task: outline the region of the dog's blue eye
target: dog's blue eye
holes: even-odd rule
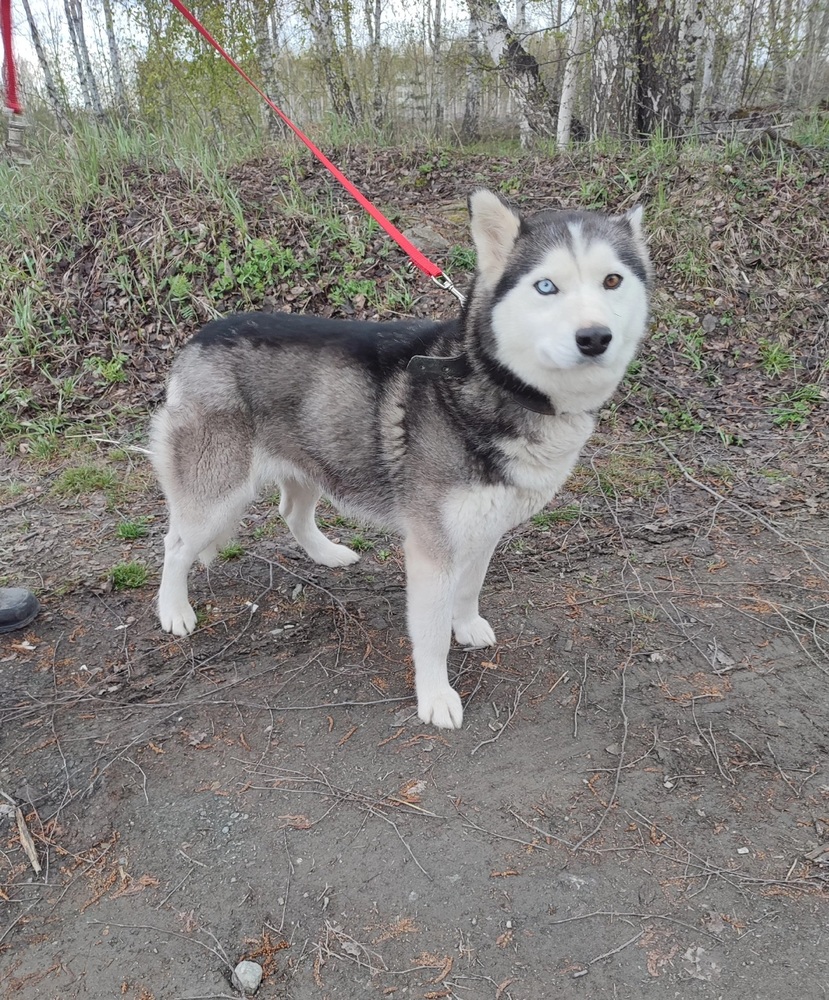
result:
[[[542,279],[534,283],[535,288],[541,295],[548,295],[555,294],[559,291],[556,285],[549,279]]]

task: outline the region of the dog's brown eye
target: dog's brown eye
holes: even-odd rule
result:
[[[613,273],[606,276],[603,283],[604,289],[612,290],[619,287],[623,280],[621,275]]]

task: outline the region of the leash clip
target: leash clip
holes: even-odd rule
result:
[[[465,305],[466,297],[457,287],[448,275],[442,272],[438,275],[432,276],[431,280],[440,288],[453,294],[462,306]]]

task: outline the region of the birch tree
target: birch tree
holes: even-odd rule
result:
[[[468,0],[470,15],[481,27],[484,43],[494,63],[517,102],[521,116],[520,129],[522,144],[528,144],[532,135],[551,136],[554,131],[551,109],[552,101],[542,78],[537,60],[527,52],[516,35],[510,28],[497,0]]]
[[[356,125],[359,119],[352,96],[349,80],[345,73],[341,55],[335,36],[330,0],[307,0],[306,12],[308,16],[318,56],[335,112],[349,121],[352,125]]]
[[[431,21],[431,29],[429,33],[429,39],[432,51],[432,108],[435,131],[439,132],[443,125],[442,80],[442,51],[443,39],[442,0],[434,0],[433,5],[430,9],[432,14]]]
[[[112,76],[113,94],[115,106],[119,115],[124,116],[128,107],[127,91],[122,70],[120,54],[114,27],[111,0],[102,0],[102,4],[108,48],[110,59],[110,69]]]
[[[482,61],[483,57],[480,26],[474,17],[470,17],[469,28],[466,43],[468,67],[464,106],[460,132],[462,138],[467,141],[473,141],[480,138],[480,109],[481,93],[483,88],[482,73]]]
[[[71,43],[76,59],[81,88],[87,108],[92,110],[99,118],[103,118],[103,109],[96,77],[92,69],[85,33],[81,0],[64,0],[64,5]]]
[[[262,86],[269,98],[281,109],[284,105],[284,100],[275,72],[276,51],[278,44],[279,23],[276,2],[253,4],[253,12],[255,39],[255,48]],[[272,137],[278,137],[285,134],[286,127],[282,121],[265,103],[261,104],[261,118],[263,126]]]
[[[568,52],[562,81],[556,132],[556,143],[563,148],[570,141],[573,110],[575,102],[579,68],[581,62],[587,14],[583,6],[579,6],[574,12],[568,43]]]
[[[63,127],[66,123],[65,109],[50,63],[45,51],[37,24],[33,16],[29,0],[22,0],[32,42],[45,84],[48,102],[59,125]]]
[[[369,42],[369,49],[371,72],[371,99],[373,123],[376,128],[380,128],[383,124],[384,114],[384,98],[382,86],[382,66],[381,62],[382,44],[381,32],[382,28],[382,0],[365,0],[365,19]]]

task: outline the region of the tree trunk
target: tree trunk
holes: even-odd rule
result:
[[[805,71],[802,75],[801,107],[808,107],[814,104],[821,95],[820,76],[826,74],[826,51],[829,40],[829,4],[813,3],[807,5],[806,16],[806,39],[804,49]]]
[[[699,121],[708,113],[711,106],[713,91],[713,74],[716,38],[714,30],[711,26],[707,24],[703,41],[703,48],[701,60],[701,78],[697,109],[697,120]]]
[[[685,0],[684,16],[680,26],[679,61],[680,80],[679,91],[679,124],[682,129],[687,129],[700,119],[698,91],[701,95],[702,87],[698,87],[701,66],[704,74],[704,62],[706,54],[706,44],[709,34],[704,0]]]
[[[33,44],[41,71],[44,78],[48,99],[59,126],[63,128],[66,124],[66,110],[44,49],[38,28],[31,11],[29,0],[22,0]]]
[[[674,2],[657,0],[632,0],[631,20],[635,74],[634,93],[635,97],[634,118],[635,131],[641,137],[650,136],[660,128],[673,129],[679,117],[675,54],[677,49],[678,28]]]
[[[471,17],[481,25],[485,44],[492,59],[517,102],[521,113],[521,144],[528,144],[531,135],[550,136],[554,133],[550,96],[541,77],[537,60],[525,50],[507,22],[497,0],[467,0]]]
[[[583,8],[579,7],[574,13],[568,47],[568,54],[562,81],[556,132],[556,142],[559,147],[564,147],[570,142],[571,125],[575,100],[579,65],[581,61],[585,19],[587,15]]]
[[[442,10],[442,0],[434,0],[434,7],[430,37],[430,42],[433,55],[432,82],[432,108],[435,133],[439,135],[443,127],[444,110],[441,96],[443,83],[442,44],[443,39]]]
[[[375,128],[382,128],[384,115],[384,98],[382,86],[381,47],[381,20],[382,0],[374,0],[373,11],[368,0],[366,0],[366,11],[367,23],[370,33],[370,50],[372,85],[372,100],[373,122]]]
[[[480,97],[482,89],[482,67],[481,34],[480,27],[475,19],[471,17],[467,42],[468,62],[467,81],[464,110],[460,131],[462,139],[466,141],[477,141],[480,137]]]
[[[330,0],[309,0],[306,10],[309,18],[318,54],[334,109],[336,114],[345,117],[353,125],[358,124],[358,116],[354,105],[348,80],[345,74],[340,53],[335,39]]]
[[[276,9],[276,4],[256,3],[253,8],[255,41],[255,49],[264,91],[273,102],[282,109],[285,103],[276,78],[275,67],[275,57],[276,37],[272,38],[270,30],[270,20]],[[285,135],[286,127],[282,121],[264,102],[261,106],[262,124],[271,138],[278,138]]]
[[[98,85],[92,69],[91,62],[85,36],[81,0],[63,0],[72,44],[77,63],[81,87],[85,102],[87,108],[92,110],[98,118],[103,118],[103,112]]]
[[[739,107],[742,101],[742,67],[744,54],[747,50],[751,16],[749,9],[745,8],[741,19],[733,34],[729,39],[729,44],[725,64],[720,81],[717,103],[722,110],[732,111]]]
[[[631,45],[625,0],[615,0],[602,15],[593,20],[592,47],[593,52],[591,98],[589,124],[589,137],[594,140],[611,133],[616,136],[628,137],[632,131],[635,83],[636,79],[635,64],[629,53]]]
[[[127,93],[121,66],[121,60],[114,29],[111,0],[102,0],[108,47],[110,56],[115,106],[119,117],[125,117],[128,109]]]

